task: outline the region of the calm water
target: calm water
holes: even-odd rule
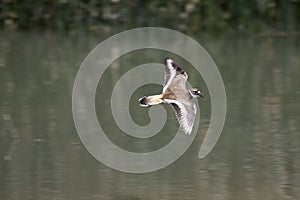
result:
[[[228,101],[228,114],[223,132],[216,146],[206,158],[199,160],[197,155],[210,120],[210,99],[200,100],[201,112],[200,129],[191,147],[180,159],[164,169],[146,174],[127,174],[106,167],[91,156],[82,144],[77,134],[72,117],[71,100],[73,83],[80,64],[91,49],[108,36],[79,35],[69,36],[52,33],[2,33],[0,37],[0,189],[1,199],[118,199],[124,200],[139,199],[251,199],[300,199],[300,90],[300,48],[299,37],[247,37],[225,36],[217,38],[199,36],[198,40],[206,48],[217,64],[224,80]],[[105,72],[105,76],[100,81],[105,81],[107,90],[97,90],[96,99],[97,114],[105,117],[101,123],[112,133],[109,138],[123,148],[133,151],[147,151],[160,148],[174,137],[168,133],[177,129],[173,112],[167,105],[168,124],[158,136],[144,141],[134,140],[121,132],[113,121],[110,109],[110,94],[114,84],[122,74],[134,66],[149,62],[161,62],[169,53],[152,50],[134,52],[122,57],[110,68]],[[160,87],[156,85],[137,90],[130,101],[131,115],[138,124],[148,124],[147,111],[137,106],[135,99],[144,94],[146,89],[151,93],[160,92]],[[207,90],[202,79],[191,76],[191,83],[202,86],[203,90]],[[195,73],[188,67],[189,74]],[[178,62],[184,64],[178,57]]]

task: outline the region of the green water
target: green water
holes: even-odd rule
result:
[[[201,115],[199,131],[194,142],[181,158],[166,168],[151,173],[141,174],[128,174],[111,169],[93,158],[85,148],[78,137],[72,117],[72,89],[77,70],[85,57],[96,45],[109,35],[103,36],[83,34],[70,36],[48,32],[1,32],[0,37],[0,189],[0,199],[125,199],[247,199],[300,199],[300,173],[300,90],[300,50],[299,37],[288,36],[276,37],[253,37],[231,36],[215,37],[201,36],[195,37],[208,51],[218,66],[223,78],[227,92],[228,110],[225,126],[217,145],[207,157],[201,160],[197,156],[209,123],[210,115],[210,102],[208,94],[205,100],[198,100],[201,107]],[[167,125],[157,137],[143,141],[134,141],[120,131],[114,122],[110,110],[110,95],[114,84],[122,74],[136,65],[149,62],[162,62],[163,57],[170,56],[167,52],[148,50],[133,52],[121,58],[117,65],[108,69],[101,81],[108,83],[105,90],[98,90],[96,96],[96,109],[98,115],[105,116],[101,124],[112,133],[109,138],[121,147],[134,151],[147,151],[161,147],[174,137],[168,133],[177,129],[176,119],[172,110],[166,105],[168,116]],[[145,87],[136,91],[130,104],[132,117],[139,124],[144,125],[149,122],[146,111],[139,107],[134,100],[145,93]],[[192,83],[200,86],[207,93],[203,80],[199,78],[191,78]],[[146,89],[151,93],[161,91],[158,85]],[[190,78],[195,73],[189,68]]]

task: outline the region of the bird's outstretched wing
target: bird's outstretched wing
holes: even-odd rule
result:
[[[187,73],[180,67],[171,59],[170,58],[166,58],[164,64],[165,62],[165,77],[163,89],[163,93],[169,88],[172,83],[173,82],[175,81],[177,85],[185,88],[185,84],[188,77]]]
[[[184,101],[186,102],[180,102],[176,100],[166,100],[167,103],[171,104],[176,114],[177,119],[184,132],[189,135],[192,131],[196,115],[197,110],[196,105],[192,100]]]

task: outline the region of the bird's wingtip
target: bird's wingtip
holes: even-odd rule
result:
[[[171,58],[167,57],[164,59],[164,64],[167,65],[169,61],[170,62],[174,62],[173,61]]]

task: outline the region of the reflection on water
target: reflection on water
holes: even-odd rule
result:
[[[0,41],[0,86],[1,90],[0,105],[0,194],[3,199],[218,199],[299,199],[300,173],[300,147],[299,143],[300,93],[298,88],[300,84],[300,57],[299,38],[294,37],[258,38],[233,38],[229,37],[219,38],[202,37],[198,39],[210,53],[219,67],[225,83],[228,100],[228,111],[226,124],[219,141],[209,156],[202,160],[198,159],[197,155],[210,119],[210,102],[208,97],[205,101],[199,101],[202,113],[199,132],[193,144],[181,158],[167,168],[147,174],[129,174],[118,172],[103,165],[93,158],[82,145],[77,135],[72,118],[71,105],[71,95],[74,78],[81,62],[90,50],[102,40],[89,35],[79,37],[75,36],[70,37],[51,33],[1,33]],[[172,110],[167,105],[168,124],[157,137],[142,141],[128,137],[116,127],[109,111],[111,89],[120,76],[132,67],[146,62],[159,62],[169,53],[150,51],[134,52],[119,59],[105,73],[104,82],[110,84],[105,91],[97,92],[96,107],[98,115],[105,116],[101,123],[112,133],[109,138],[120,146],[135,151],[147,151],[160,148],[173,138],[169,133],[177,129],[174,125],[176,119]],[[137,106],[135,99],[144,94],[146,88],[148,93],[156,93],[161,90],[159,86],[149,87],[145,86],[134,94],[131,103],[131,113],[135,121],[141,125],[149,123],[146,110]],[[202,79],[189,67],[191,85],[203,84]],[[185,64],[184,60],[178,58],[179,62]]]

